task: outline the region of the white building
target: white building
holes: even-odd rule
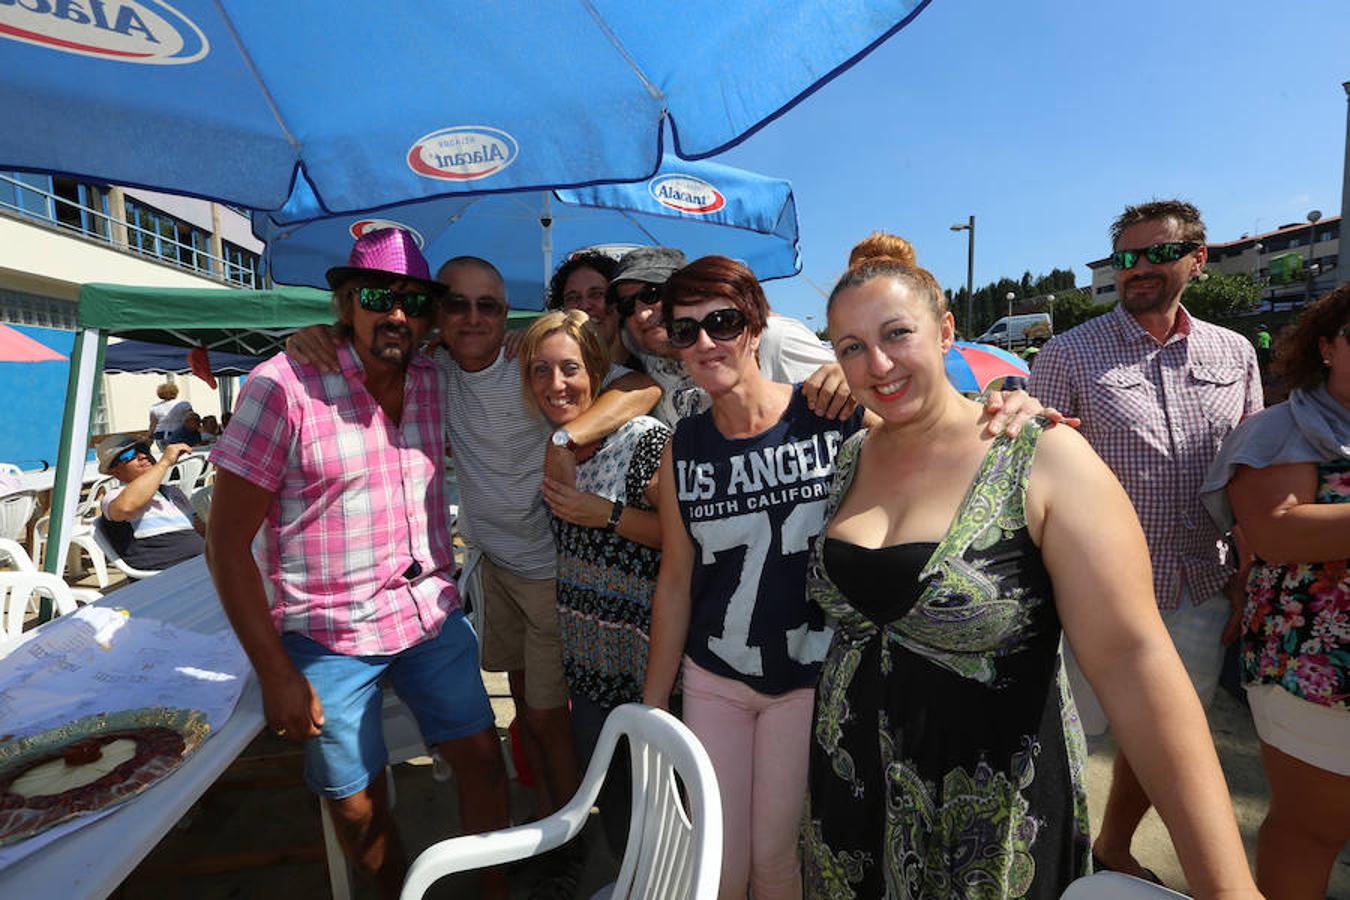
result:
[[[246,215],[223,204],[151,191],[83,182],[65,177],[0,171],[0,322],[74,330],[75,306],[81,283],[100,282],[163,287],[264,287],[261,266],[262,244],[253,237]],[[148,424],[146,408],[155,401],[155,388],[167,376],[122,374],[104,377],[100,403],[94,414],[92,433],[144,429]],[[180,395],[202,414],[220,414],[217,392],[193,376],[178,376]],[[24,411],[21,397],[6,400],[1,428],[23,427],[32,415],[54,416],[58,425],[62,408]]]

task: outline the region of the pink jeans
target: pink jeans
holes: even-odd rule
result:
[[[814,691],[806,687],[777,696],[759,693],[740,682],[710,673],[686,657],[683,664],[684,722],[702,740],[716,771],[723,808],[723,856],[719,897],[723,900],[745,900],[748,885],[755,900],[798,899],[802,895],[801,868],[797,851],[799,830],[805,803],[810,732]]]

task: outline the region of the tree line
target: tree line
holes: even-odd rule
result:
[[[1000,318],[1008,314],[1008,293],[1014,294],[1013,313],[1052,312],[1055,333],[1062,333],[1089,319],[1115,308],[1116,302],[1096,303],[1090,288],[1076,288],[1073,270],[1054,268],[1048,275],[1034,276],[1027,270],[1020,279],[1004,277],[975,290],[972,308],[972,325],[965,324],[967,290],[963,287],[956,291],[946,290],[949,307],[956,319],[958,332],[968,339],[979,336]],[[1259,305],[1265,283],[1246,272],[1224,273],[1208,268],[1202,277],[1188,286],[1183,294],[1182,302],[1191,313],[1203,320],[1217,322],[1255,310]],[[1053,310],[1048,300],[1049,294],[1054,296]]]

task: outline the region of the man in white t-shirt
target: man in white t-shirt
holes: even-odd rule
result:
[[[445,420],[461,489],[461,534],[483,553],[482,665],[489,671],[508,671],[512,694],[523,721],[523,742],[532,766],[542,777],[544,812],[551,812],[570,798],[580,784],[567,709],[557,618],[555,585],[556,549],[540,489],[546,453],[560,455],[598,439],[655,405],[660,390],[650,378],[632,372],[614,377],[584,417],[555,432],[540,415],[523,407],[520,363],[503,352],[508,306],[504,280],[493,265],[476,257],[457,257],[443,265],[436,279],[450,288],[439,321],[444,345],[433,354],[447,379]]]
[[[121,558],[133,568],[157,571],[204,553],[205,525],[195,515],[190,501],[178,487],[161,484],[175,463],[191,449],[186,444],[176,443],[166,446],[159,461],[155,460],[148,444],[134,434],[114,434],[102,440],[96,449],[100,473],[116,476],[123,485],[108,492],[101,504],[102,519],[97,523]]]

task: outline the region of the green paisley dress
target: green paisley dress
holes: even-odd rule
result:
[[[809,576],[810,595],[836,622],[836,632],[817,687],[804,840],[807,896],[815,898],[1058,898],[1071,880],[1090,871],[1089,827],[1083,774],[1086,750],[1058,651],[1061,631],[1048,574],[1026,528],[1024,502],[1027,478],[1043,423],[1035,419],[1015,437],[994,440],[946,535],[904,573],[876,573],[863,579],[868,597],[860,597],[858,573],[835,573],[856,588],[847,597],[826,572],[827,540],[817,541]],[[832,517],[851,483],[866,431],[853,436],[841,449],[826,516]]]

